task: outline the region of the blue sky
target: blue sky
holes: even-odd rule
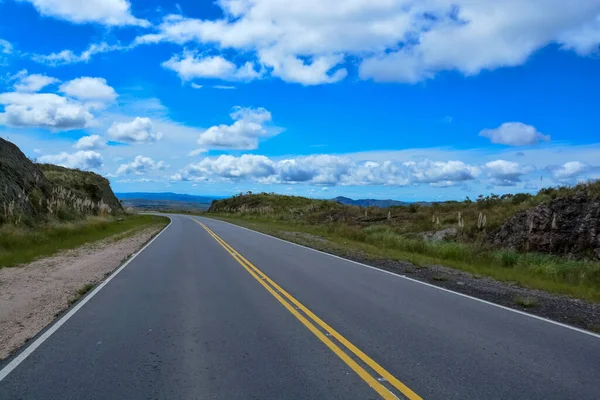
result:
[[[282,0],[159,1],[93,0],[1,0],[0,5],[0,135],[16,143],[30,158],[97,172],[109,178],[115,191],[166,191],[221,196],[248,190],[326,197],[340,195],[411,200],[458,199],[479,194],[536,191],[542,186],[570,184],[600,177],[600,114],[598,110],[600,86],[600,0],[541,1],[341,0],[337,2]]]

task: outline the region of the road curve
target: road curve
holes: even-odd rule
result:
[[[600,395],[600,341],[599,337],[468,298],[215,220],[172,215],[172,224],[153,242],[74,313],[58,321],[59,328],[32,341],[36,349],[0,364],[0,399],[384,399],[599,399]]]

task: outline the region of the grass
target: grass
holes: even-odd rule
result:
[[[563,294],[595,302],[600,302],[600,262],[570,260],[550,255],[534,253],[520,253],[509,250],[491,250],[473,243],[447,242],[429,242],[397,233],[392,227],[381,225],[373,225],[365,227],[355,226],[338,223],[321,224],[278,220],[270,216],[244,215],[233,215],[225,213],[209,213],[204,215],[217,218],[288,240],[298,241],[298,238],[290,238],[289,232],[305,233],[322,237],[328,241],[325,245],[318,241],[306,241],[302,240],[302,244],[342,255],[360,254],[368,259],[406,260],[418,266],[438,264],[506,282],[514,282],[519,285],[558,294]]]
[[[136,233],[145,228],[167,226],[168,218],[148,215],[131,215],[120,218],[108,217],[93,217],[83,220],[65,223],[54,222],[45,224],[34,228],[18,227],[7,225],[0,226],[0,267],[10,267],[29,262],[45,256],[50,256],[60,251],[75,248],[85,244],[105,239],[122,238]]]
[[[79,299],[90,291],[96,286],[92,283],[88,283],[80,288],[77,292],[77,295],[69,301],[70,305],[76,303]]]
[[[515,304],[519,305],[525,308],[531,308],[537,306],[537,299],[533,297],[521,296],[516,296],[514,300]]]

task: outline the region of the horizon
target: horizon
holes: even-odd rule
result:
[[[0,75],[0,136],[17,144],[28,157],[53,164],[93,171],[109,179],[115,192],[165,192],[210,197],[207,193],[221,193],[222,198],[246,191],[285,194],[315,198],[394,199],[405,202],[462,200],[488,194],[537,193],[540,189],[600,179],[600,120],[596,98],[600,88],[600,0],[572,3],[550,0],[544,8],[536,7],[536,0],[485,2],[435,0],[425,3],[408,0],[319,2],[295,0],[280,8],[273,0],[222,0],[202,3],[186,0],[173,4],[163,1],[99,0],[105,7],[89,8],[84,3],[61,7],[48,0],[0,1],[0,64],[6,72]]]

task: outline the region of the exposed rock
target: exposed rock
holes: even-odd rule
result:
[[[600,199],[588,196],[582,193],[556,199],[547,204],[542,204],[530,209],[521,212],[505,222],[503,226],[494,234],[490,237],[493,244],[497,246],[507,247],[523,251],[532,251],[550,253],[562,255],[588,255],[600,247]]]
[[[108,180],[95,173],[65,168],[47,164],[35,164],[25,156],[17,146],[10,142],[0,138],[0,224],[7,222],[32,221],[43,219],[50,214],[69,207],[78,209],[78,214],[83,215],[98,212],[101,204],[110,207],[111,212],[122,212],[122,206],[113,193]],[[58,198],[58,191],[62,197]]]
[[[0,138],[0,205],[3,213],[7,213],[3,208],[8,208],[11,203],[20,210],[24,211],[28,214],[32,214],[36,213],[36,208],[32,206],[31,202],[27,197],[37,190],[41,196],[47,197],[50,189],[47,181],[42,171],[24,155],[18,147],[12,143]]]
[[[438,242],[454,238],[457,234],[457,229],[453,227],[451,228],[447,228],[442,230],[429,232],[425,232],[421,234],[423,238],[428,241]]]

